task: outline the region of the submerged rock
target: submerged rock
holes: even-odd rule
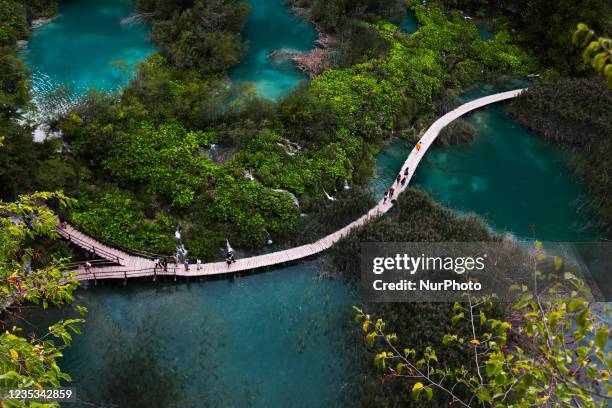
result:
[[[39,28],[49,23],[57,17],[55,16],[51,17],[45,18],[39,18],[32,20],[31,24],[31,28],[34,29]]]
[[[296,50],[294,49],[282,48],[280,49],[276,49],[272,51],[268,54],[268,59],[271,63],[278,64],[284,64],[288,63],[292,61],[296,58],[306,54],[302,51]]]

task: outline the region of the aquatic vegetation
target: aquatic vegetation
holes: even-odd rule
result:
[[[612,92],[601,79],[565,79],[557,81],[544,81],[536,84],[510,104],[509,112],[523,125],[540,133],[546,138],[560,143],[571,151],[572,160],[570,162],[577,176],[584,181],[592,197],[591,207],[595,209],[608,236],[612,230],[612,158],[612,115],[610,111],[612,104]]]
[[[534,59],[511,42],[507,31],[499,31],[492,40],[482,41],[478,36],[476,26],[456,13],[448,14],[435,5],[424,6],[419,3],[413,5],[420,27],[413,35],[407,36],[399,31],[397,27],[390,23],[377,24],[373,26],[388,44],[388,52],[383,56],[351,67],[328,70],[313,80],[312,89],[323,99],[330,101],[342,114],[346,124],[366,138],[374,139],[381,136],[383,131],[393,129],[402,121],[402,105],[413,99],[422,107],[426,107],[443,88],[464,86],[494,74],[511,73],[517,75],[525,75],[536,67]]]
[[[241,38],[240,34],[244,27],[249,11],[249,6],[243,1],[235,0],[231,1],[217,0],[195,0],[189,7],[185,7],[181,4],[162,4],[145,0],[138,0],[135,5],[138,11],[149,15],[152,22],[152,40],[160,49],[161,54],[170,60],[174,66],[187,69],[196,69],[203,73],[212,73],[222,71],[238,63],[246,47]]]

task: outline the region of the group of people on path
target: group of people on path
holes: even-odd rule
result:
[[[166,273],[168,270],[168,259],[164,258],[156,257],[154,261],[154,270],[155,272],[158,268]],[[174,254],[172,258],[173,258],[174,268],[176,270],[180,262],[179,254]],[[182,262],[186,271],[190,271],[190,263],[188,258],[184,257]],[[196,261],[196,270],[199,271],[203,269],[202,261],[198,258]]]
[[[403,172],[398,174],[396,178],[395,186],[390,188],[389,190],[384,193],[383,204],[386,204],[388,200],[392,203],[395,202],[394,196],[395,192],[395,188],[399,185],[402,189],[406,185],[407,179],[409,175],[409,168],[407,167]]]
[[[397,176],[395,182],[395,186],[391,187],[389,190],[384,193],[383,200],[383,204],[385,204],[389,201],[394,204],[395,200],[393,197],[395,192],[395,187],[399,186],[399,187],[403,188],[406,184],[409,174],[409,167],[406,167],[403,172],[404,173],[400,172]],[[417,153],[422,149],[422,142],[418,141],[415,146]]]
[[[154,270],[155,272],[158,268],[166,273],[168,270],[168,262],[166,258],[160,259],[158,256],[154,261]],[[228,251],[225,260],[228,267],[233,263],[237,262],[236,261],[233,251]],[[180,260],[178,253],[173,255],[174,269],[178,268]],[[182,262],[187,273],[190,269],[190,263],[188,258],[184,257]],[[200,272],[203,268],[203,264],[199,257],[196,261],[196,270]]]

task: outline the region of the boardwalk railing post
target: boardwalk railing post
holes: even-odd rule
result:
[[[175,266],[174,271],[174,280],[176,283],[177,279],[177,275],[176,272],[177,268]]]
[[[154,275],[153,282],[156,282],[157,274],[156,270],[158,269],[155,267],[154,268]]]
[[[97,279],[95,271],[93,271],[94,281],[94,285],[97,286]]]
[[[124,271],[124,286],[126,286],[127,280],[127,271]]]

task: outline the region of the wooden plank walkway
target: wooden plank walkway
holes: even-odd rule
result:
[[[312,243],[276,252],[240,259],[228,267],[225,262],[215,262],[202,264],[199,270],[196,264],[191,264],[188,271],[181,265],[168,265],[168,271],[155,270],[154,261],[143,256],[132,255],[126,252],[103,244],[66,223],[60,224],[58,231],[63,238],[88,251],[117,264],[109,266],[92,266],[88,273],[82,265],[76,271],[78,280],[119,279],[158,275],[183,276],[208,276],[234,273],[279,265],[310,257],[326,250],[352,230],[364,224],[372,218],[385,214],[393,205],[389,200],[385,203],[381,200],[368,213],[341,229]],[[465,104],[439,118],[429,127],[420,140],[421,146],[420,150],[413,148],[402,166],[401,173],[408,167],[409,173],[404,187],[394,182],[395,198],[407,188],[418,165],[443,128],[462,115],[487,105],[513,98],[519,95],[525,89],[517,89],[480,98]]]

